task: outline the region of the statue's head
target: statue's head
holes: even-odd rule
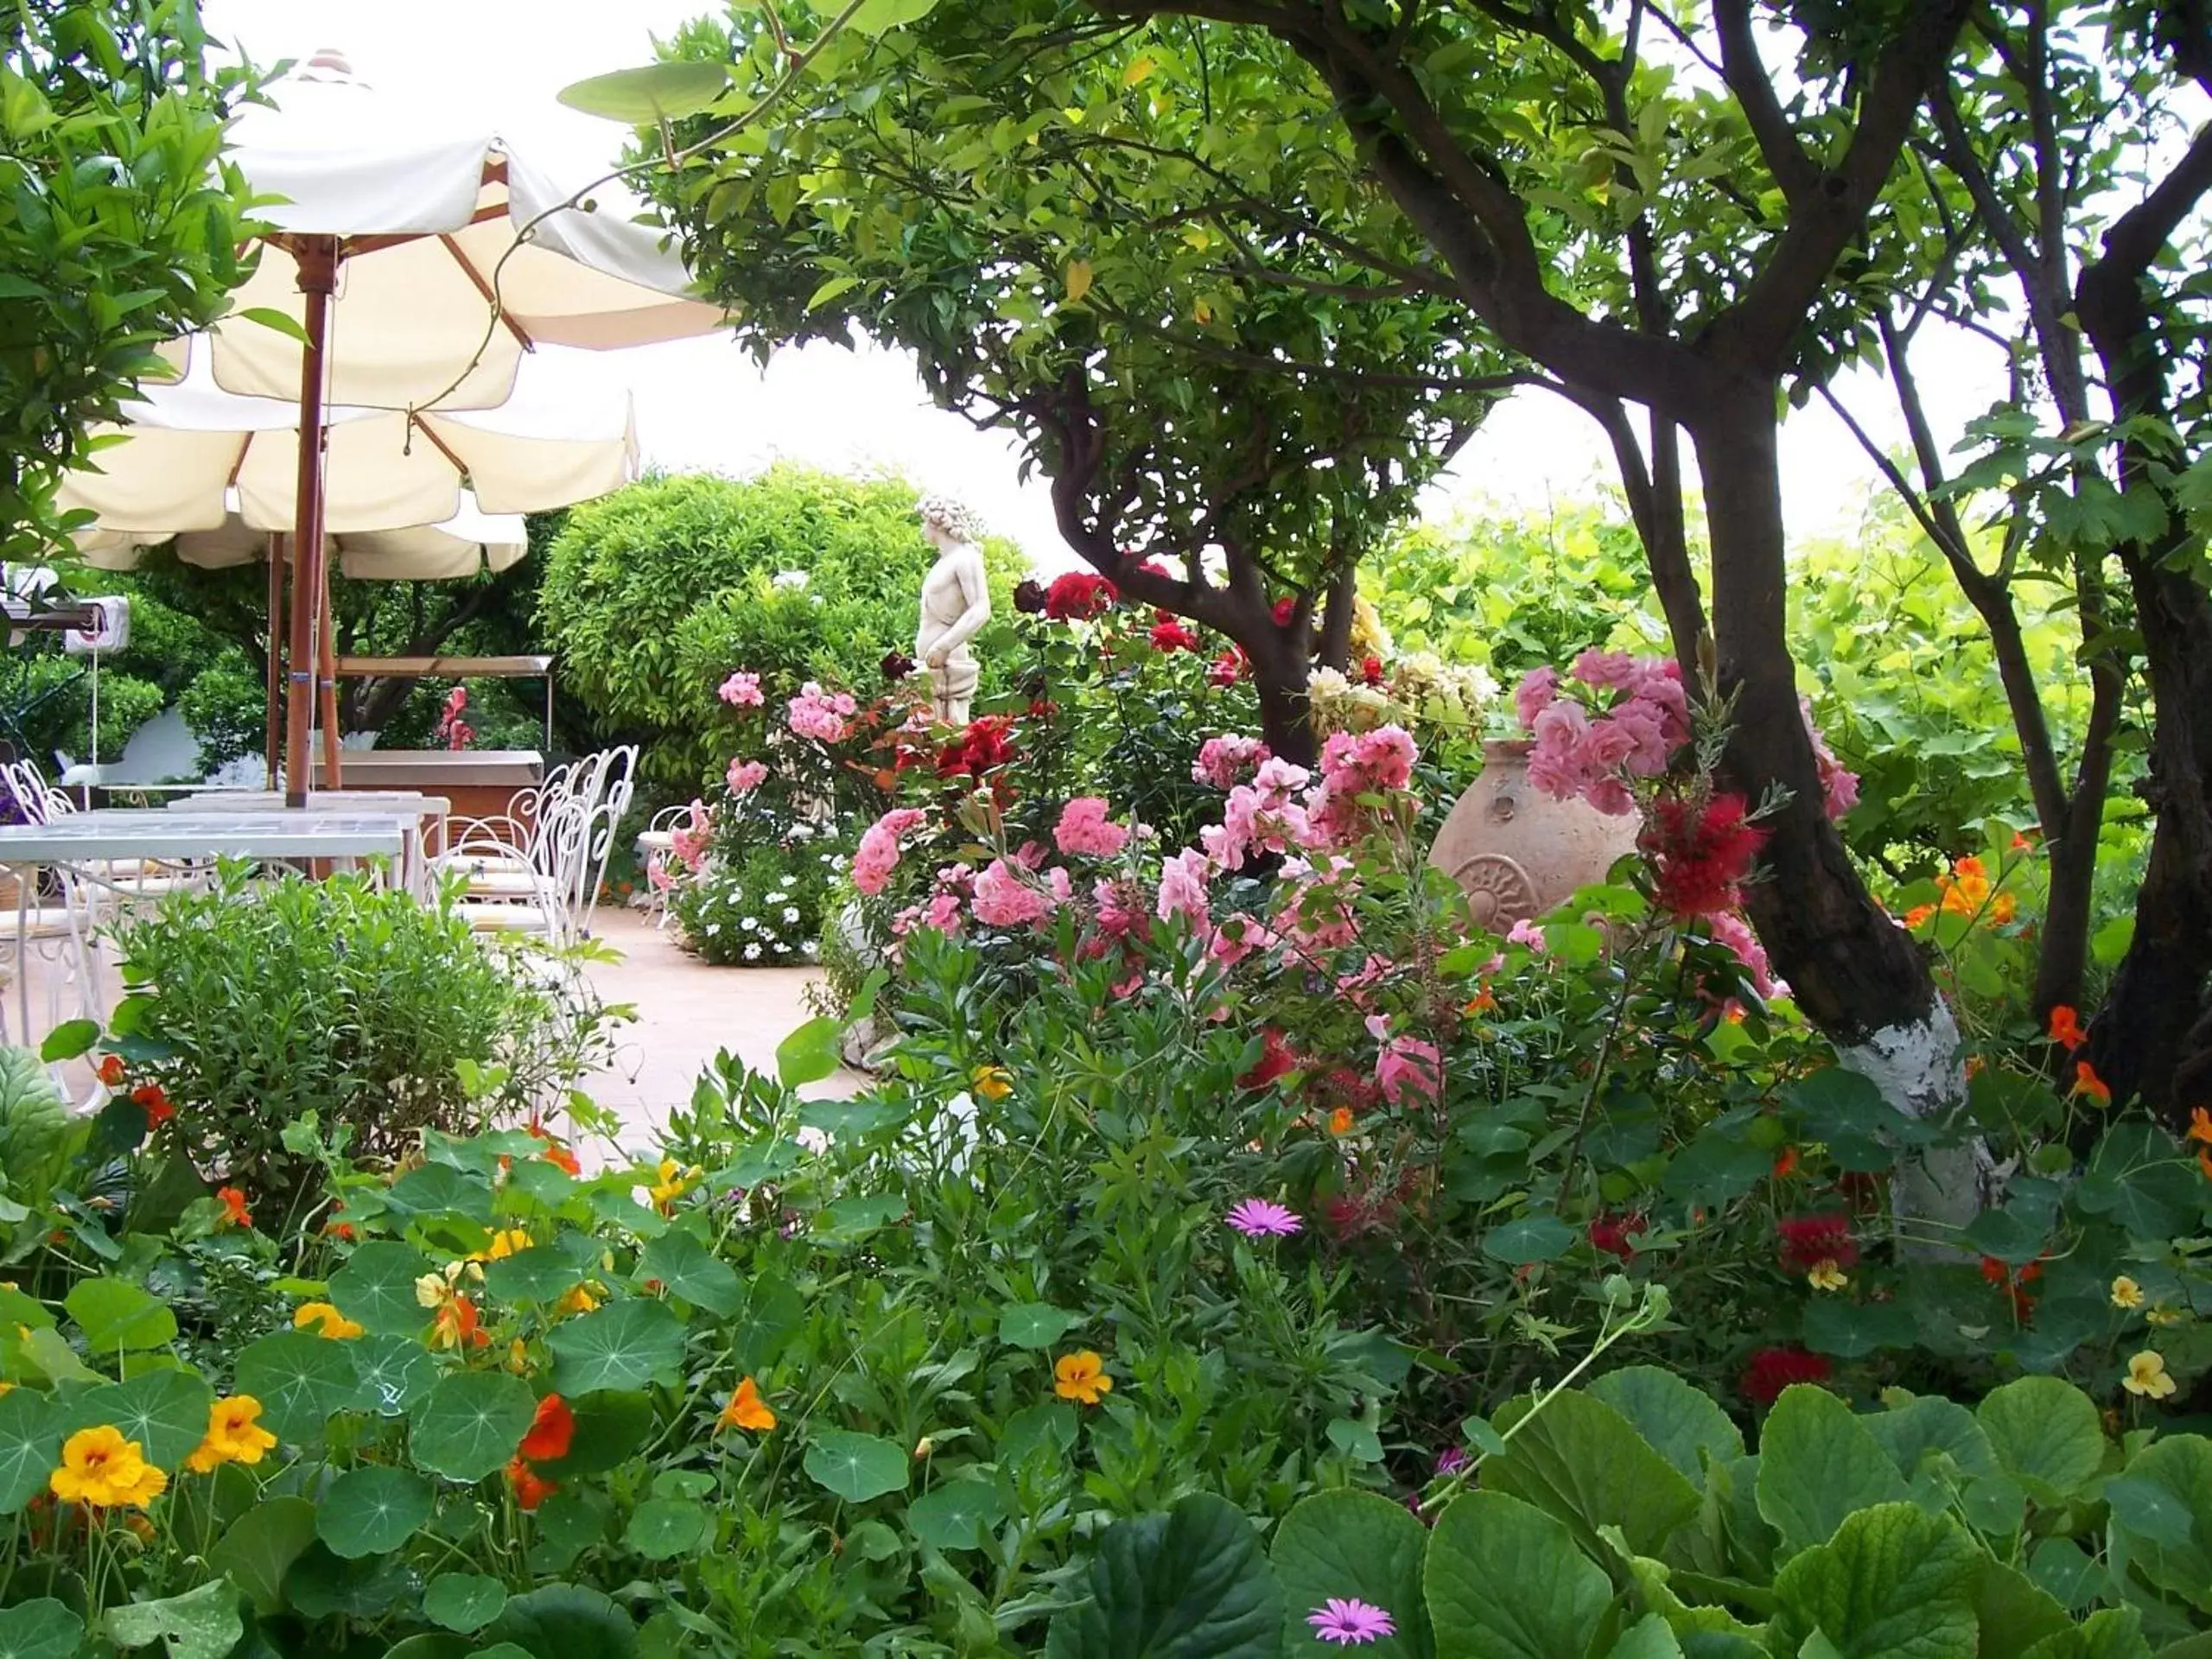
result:
[[[925,529],[936,531],[944,539],[955,543],[969,543],[979,541],[983,532],[981,522],[971,510],[956,499],[946,495],[932,494],[923,497],[915,508]]]

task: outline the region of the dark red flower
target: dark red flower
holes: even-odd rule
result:
[[[1361,676],[1364,683],[1370,687],[1381,686],[1383,679],[1383,669],[1380,658],[1370,654],[1363,660]]]
[[[1662,797],[1654,804],[1650,818],[1639,838],[1639,847],[1656,868],[1657,902],[1674,915],[1684,918],[1728,912],[1741,906],[1741,885],[1749,876],[1768,832],[1748,822],[1749,808],[1742,796],[1724,793],[1701,804],[1676,796]]]
[[[917,665],[913,659],[895,650],[885,655],[880,665],[882,675],[887,682],[893,683],[902,681],[913,673]]]
[[[1840,1268],[1849,1268],[1859,1259],[1851,1235],[1851,1219],[1847,1215],[1835,1213],[1783,1217],[1776,1223],[1781,1266],[1794,1275],[1809,1273],[1825,1261]]]
[[[1592,1219],[1588,1229],[1589,1243],[1599,1251],[1614,1255],[1624,1262],[1631,1262],[1637,1252],[1630,1240],[1644,1230],[1647,1220],[1641,1213],[1618,1216],[1601,1215]]]
[[[1149,639],[1154,649],[1163,652],[1183,651],[1195,652],[1200,647],[1198,637],[1172,615],[1162,611],[1160,619],[1150,631]]]
[[[1285,596],[1274,603],[1271,613],[1273,621],[1278,627],[1288,627],[1295,613],[1296,602],[1294,596]]]
[[[1101,614],[1116,602],[1119,593],[1113,583],[1103,576],[1085,572],[1071,572],[1056,578],[1045,593],[1044,613],[1052,620],[1065,621],[1087,620]]]
[[[1217,658],[1208,670],[1207,677],[1210,683],[1219,687],[1231,686],[1243,677],[1249,665],[1249,659],[1240,646],[1231,645]]]
[[[1013,602],[1016,612],[1026,614],[1039,614],[1045,612],[1047,601],[1046,589],[1034,579],[1026,579],[1016,585],[1013,594]]]
[[[102,1057],[97,1066],[96,1074],[99,1083],[111,1090],[119,1089],[124,1082],[127,1075],[124,1062],[118,1054],[110,1053]]]
[[[159,1084],[146,1083],[132,1090],[130,1098],[143,1108],[149,1129],[156,1128],[175,1115],[175,1109]]]
[[[960,737],[947,745],[938,757],[937,770],[943,776],[978,776],[1014,759],[1014,751],[1010,736],[1014,722],[1009,715],[985,715],[972,721]]]
[[[1299,1066],[1299,1058],[1288,1044],[1284,1033],[1272,1026],[1262,1030],[1263,1052],[1253,1066],[1237,1078],[1239,1087],[1262,1090]]]
[[[1828,1360],[1798,1347],[1769,1347],[1753,1354],[1738,1384],[1744,1395],[1760,1405],[1771,1406],[1785,1389],[1795,1384],[1824,1382],[1833,1372]]]

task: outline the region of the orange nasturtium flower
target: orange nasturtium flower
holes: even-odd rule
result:
[[[113,1052],[102,1057],[96,1068],[96,1075],[100,1084],[111,1090],[119,1089],[125,1081],[127,1074],[125,1065],[121,1056]]]
[[[276,1435],[258,1425],[262,1403],[253,1395],[238,1395],[214,1402],[210,1407],[208,1427],[199,1447],[188,1456],[185,1467],[196,1473],[209,1473],[226,1462],[256,1464],[278,1443]]]
[[[1923,905],[1909,909],[1903,919],[1904,927],[1909,931],[1916,931],[1936,913],[1936,906]]]
[[[1937,877],[1937,884],[1942,894],[1941,906],[1944,912],[1972,917],[1979,913],[1990,899],[1992,888],[1981,860],[1975,855],[1956,861],[1948,874]]]
[[[2190,1125],[2185,1135],[2189,1141],[2212,1146],[2212,1111],[2204,1107],[2192,1108]]]
[[[1772,1167],[1772,1176],[1776,1179],[1784,1179],[1797,1173],[1800,1163],[1800,1154],[1794,1144],[1784,1147],[1775,1160]]]
[[[54,1497],[98,1509],[145,1506],[167,1486],[167,1475],[144,1460],[140,1441],[126,1440],[112,1424],[79,1429],[64,1442],[61,1465],[50,1473],[48,1485]]]
[[[1103,1358],[1096,1351],[1085,1350],[1062,1357],[1055,1363],[1055,1394],[1059,1397],[1093,1406],[1099,1404],[1103,1395],[1113,1389],[1113,1378],[1104,1371]]]
[[[481,1328],[480,1314],[468,1296],[456,1293],[436,1310],[429,1338],[431,1347],[442,1349],[483,1348],[490,1343],[490,1334]]]
[[[575,1427],[575,1414],[562,1395],[555,1392],[543,1396],[538,1402],[532,1425],[521,1441],[518,1449],[520,1458],[536,1463],[556,1461],[569,1454]]]
[[[971,1085],[976,1095],[987,1101],[995,1101],[1004,1098],[1011,1093],[1014,1086],[1011,1075],[1002,1068],[992,1065],[977,1066],[971,1075]]]
[[[364,1334],[365,1326],[346,1318],[334,1305],[326,1301],[309,1301],[295,1310],[293,1324],[295,1329],[315,1328],[319,1335],[326,1338],[340,1339],[357,1338]]]
[[[533,1511],[550,1496],[558,1491],[557,1483],[539,1476],[522,1457],[517,1456],[505,1465],[505,1474],[514,1491],[518,1507],[525,1511]]]
[[[224,1222],[241,1227],[251,1227],[252,1218],[244,1192],[236,1185],[227,1185],[219,1189],[215,1196],[225,1208]]]
[[[2079,1022],[2077,1011],[2070,1006],[2061,1004],[2051,1008],[2047,1033],[2048,1040],[2071,1052],[2086,1040],[2087,1033]]]
[[[760,1393],[754,1378],[749,1374],[741,1379],[736,1389],[721,1414],[718,1421],[718,1428],[737,1428],[756,1433],[766,1433],[774,1429],[778,1421],[775,1414],[766,1403]]]
[[[2071,1093],[2083,1097],[2100,1108],[2110,1107],[2112,1102],[2111,1089],[2098,1075],[2088,1061],[2077,1061],[2075,1066],[2075,1080]]]
[[[1349,1106],[1338,1106],[1330,1113],[1329,1128],[1332,1134],[1339,1136],[1350,1135],[1355,1127],[1356,1116]]]

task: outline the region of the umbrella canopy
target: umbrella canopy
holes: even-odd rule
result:
[[[509,569],[527,555],[526,529],[521,516],[486,514],[465,494],[463,510],[442,523],[397,530],[338,532],[326,537],[326,553],[347,579],[387,581],[453,580]],[[214,528],[188,531],[175,537],[175,549],[181,562],[203,569],[226,569],[255,563],[267,556],[270,536],[234,512]],[[86,565],[111,571],[136,569],[146,549],[171,538],[143,531],[95,530],[76,537],[78,553]]]
[[[599,211],[563,209],[569,194],[486,128],[426,135],[418,119],[391,114],[336,52],[323,51],[271,90],[276,107],[248,106],[231,130],[232,155],[257,193],[284,199],[261,213],[274,228],[254,275],[236,296],[239,310],[265,306],[306,322],[300,257],[317,238],[338,238],[342,263],[331,311],[326,397],[333,404],[400,408],[432,403],[446,410],[494,406],[507,397],[524,353],[543,344],[606,349],[708,334],[721,324],[720,310],[690,297],[690,276],[664,233],[633,222],[613,198]],[[212,330],[214,378],[226,391],[294,398],[302,384],[300,341],[242,318]]]
[[[330,533],[399,530],[441,523],[462,511],[465,480],[474,489],[469,512],[505,514],[555,510],[608,493],[636,477],[637,448],[630,397],[590,377],[572,355],[537,354],[523,365],[512,397],[495,410],[462,413],[334,408],[327,411],[323,518]],[[93,429],[123,440],[99,450],[88,469],[69,476],[59,493],[62,505],[92,510],[101,528],[156,542],[181,532],[219,531],[234,518],[247,531],[294,531],[298,517],[297,402],[234,395],[218,387],[201,350],[181,383],[147,388],[141,400],[124,405],[123,423]]]

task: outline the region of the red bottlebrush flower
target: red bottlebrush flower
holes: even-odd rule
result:
[[[124,1084],[127,1075],[124,1063],[119,1055],[111,1053],[102,1057],[96,1069],[96,1076],[102,1084],[111,1090],[118,1090]]]
[[[175,1116],[175,1109],[158,1084],[148,1083],[138,1086],[131,1091],[131,1099],[143,1109],[149,1130]]]
[[[1795,1384],[1823,1382],[1833,1374],[1828,1360],[1798,1347],[1770,1347],[1754,1352],[1738,1383],[1742,1393],[1761,1406],[1771,1406],[1785,1389]]]
[[[1639,838],[1639,847],[1656,868],[1657,902],[1674,915],[1684,918],[1728,912],[1740,906],[1742,882],[1750,875],[1767,832],[1748,822],[1749,808],[1742,796],[1723,793],[1701,804],[1672,795],[1655,802],[1651,817]]]
[[[532,1424],[520,1442],[519,1457],[533,1463],[552,1462],[568,1455],[576,1425],[573,1412],[561,1395],[554,1392],[540,1399]]]
[[[1150,641],[1154,649],[1164,653],[1183,651],[1197,652],[1199,648],[1199,638],[1179,620],[1163,612],[1161,618],[1149,632]]]
[[[1268,1087],[1277,1079],[1298,1067],[1298,1058],[1288,1044],[1284,1033],[1277,1028],[1267,1027],[1262,1031],[1263,1052],[1258,1061],[1236,1079],[1240,1087],[1255,1090]]]
[[[1295,613],[1296,601],[1294,596],[1286,596],[1274,602],[1271,611],[1272,620],[1279,627],[1288,627]]]
[[[525,1511],[533,1511],[549,1497],[559,1490],[556,1483],[544,1478],[537,1474],[523,1458],[518,1456],[510,1461],[505,1469],[506,1477],[514,1492],[518,1507]]]
[[[1643,1231],[1647,1222],[1641,1213],[1621,1216],[1600,1215],[1590,1223],[1588,1230],[1589,1243],[1598,1251],[1617,1256],[1624,1262],[1632,1261],[1637,1252],[1630,1239]]]
[[[1370,687],[1379,687],[1383,682],[1383,668],[1380,658],[1370,654],[1363,659],[1361,669],[1361,677],[1364,683]]]
[[[1207,680],[1214,686],[1225,688],[1236,683],[1244,675],[1249,665],[1249,659],[1241,647],[1232,645],[1214,660],[1207,673]]]
[[[1044,613],[1053,620],[1070,621],[1093,619],[1112,607],[1119,596],[1115,585],[1104,577],[1091,573],[1071,572],[1056,578],[1045,593]]]
[[[1794,1275],[1809,1273],[1825,1261],[1840,1268],[1849,1268],[1858,1261],[1858,1251],[1851,1236],[1851,1218],[1846,1214],[1838,1213],[1783,1217],[1776,1223],[1781,1266]]]

